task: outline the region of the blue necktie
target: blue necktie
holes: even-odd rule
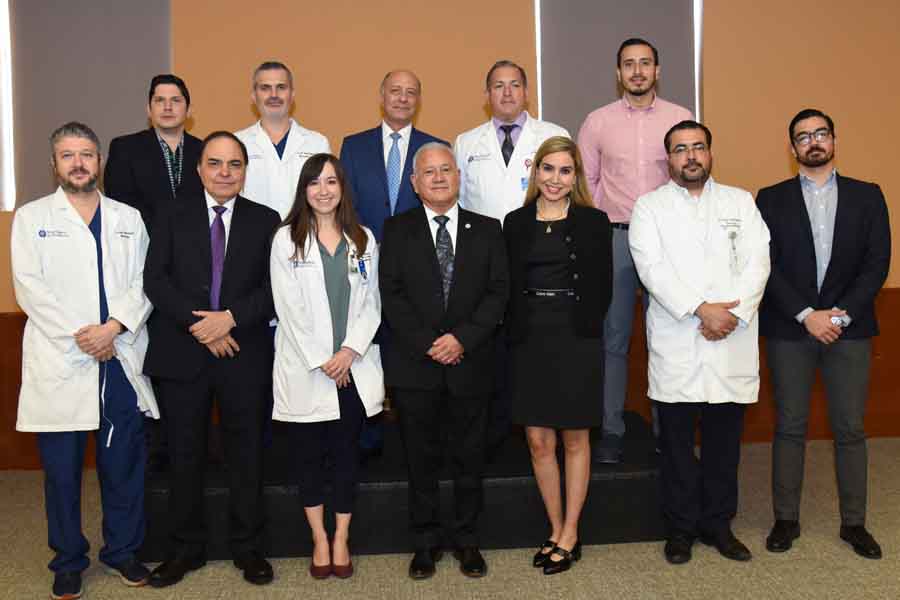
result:
[[[396,132],[389,134],[393,141],[389,151],[386,169],[391,214],[394,215],[398,197],[401,178],[401,171],[400,154],[398,144],[401,135]]]

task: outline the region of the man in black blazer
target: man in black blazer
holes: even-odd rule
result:
[[[417,76],[410,71],[398,70],[387,73],[381,82],[380,95],[383,119],[378,127],[347,136],[342,142],[340,158],[352,191],[353,202],[361,223],[371,229],[380,244],[385,219],[422,205],[411,185],[412,158],[419,147],[428,142],[445,142],[415,128],[412,123],[421,93],[421,84]],[[360,438],[360,449],[363,458],[380,455],[383,447],[383,431],[380,414],[367,421]],[[383,325],[379,330],[378,341],[384,351],[391,335]]]
[[[270,392],[273,352],[268,322],[275,314],[269,278],[269,255],[272,234],[280,222],[277,212],[238,195],[243,185],[247,162],[246,148],[232,133],[221,131],[210,134],[203,142],[198,170],[204,189],[204,193],[180,197],[178,204],[158,214],[144,272],[144,288],[157,312],[150,326],[150,343],[144,365],[145,374],[158,378],[161,400],[166,405],[172,464],[170,498],[173,548],[170,557],[152,572],[150,585],[163,588],[180,580],[186,572],[205,565],[206,532],[203,497],[207,430],[213,397],[218,402],[228,465],[230,492],[230,542],[234,563],[251,583],[269,583],[273,577],[272,568],[259,552],[258,539],[263,523],[261,484],[261,443],[267,396]]]
[[[499,221],[460,209],[457,204],[460,176],[451,149],[438,142],[424,144],[413,157],[412,185],[425,205],[386,220],[380,266],[380,288],[384,313],[393,334],[385,369],[386,384],[393,387],[408,460],[411,526],[416,551],[408,572],[413,579],[430,578],[441,555],[438,474],[444,447],[443,427],[454,476],[455,519],[453,525],[453,540],[462,573],[474,577],[486,575],[487,567],[478,549],[477,518],[481,508],[486,420],[495,374],[495,336],[505,310],[508,293],[508,265]]]
[[[145,130],[113,139],[110,145],[104,173],[104,188],[107,196],[138,209],[148,229],[152,227],[156,212],[161,206],[173,203],[180,193],[194,195],[202,193],[202,186],[196,169],[200,154],[201,140],[185,132],[185,123],[190,114],[190,94],[183,80],[171,73],[154,76],[150,84],[147,112],[152,127]]]
[[[790,148],[799,165],[799,176],[760,190],[757,201],[762,216],[771,232],[771,272],[761,309],[761,334],[767,338],[767,353],[776,407],[776,427],[773,448],[773,497],[775,524],[766,541],[768,551],[786,552],[800,533],[799,515],[809,403],[816,370],[821,368],[834,443],[841,518],[840,536],[865,558],[881,558],[881,549],[865,527],[867,487],[867,455],[864,420],[871,356],[871,337],[878,334],[874,301],[888,274],[891,251],[890,228],[885,200],[878,185],[840,176],[834,168],[835,132],[832,118],[818,110],[806,109],[797,114],[789,125]]]

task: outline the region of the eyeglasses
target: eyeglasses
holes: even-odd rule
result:
[[[690,150],[696,153],[704,153],[708,151],[708,147],[705,143],[699,142],[689,146],[685,144],[676,145],[669,153],[673,155],[680,156],[687,154]]]
[[[817,142],[825,142],[831,135],[831,131],[827,128],[821,128],[813,132],[803,132],[794,136],[794,141],[797,145],[804,146],[809,145],[813,139]]]

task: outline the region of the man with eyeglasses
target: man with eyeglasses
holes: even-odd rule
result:
[[[667,525],[666,559],[673,564],[689,562],[694,539],[713,546],[726,558],[739,561],[751,560],[751,552],[734,536],[730,524],[737,511],[740,444],[745,406],[757,401],[759,388],[757,312],[770,270],[769,233],[749,192],[715,182],[711,177],[711,133],[703,124],[682,120],[664,135],[671,181],[638,199],[632,212],[629,242],[637,273],[650,295],[646,321],[649,356],[649,395],[658,411],[663,514]],[[698,419],[703,449],[698,460],[694,451]]]
[[[786,552],[800,534],[799,517],[809,405],[816,370],[821,370],[834,445],[841,523],[839,534],[861,556],[872,559],[882,558],[881,548],[865,527],[867,495],[867,452],[864,423],[871,357],[871,338],[879,333],[873,301],[887,278],[891,253],[890,227],[886,202],[878,185],[841,176],[835,170],[835,130],[832,118],[817,109],[804,109],[789,124],[790,149],[799,166],[799,175],[758,192],[758,206],[771,232],[772,273],[761,308],[761,334],[767,338],[767,352],[776,409],[772,488],[775,523],[765,543],[770,552]]]

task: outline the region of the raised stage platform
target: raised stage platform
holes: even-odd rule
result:
[[[580,535],[585,544],[598,544],[660,540],[664,533],[658,498],[657,459],[651,429],[641,417],[633,413],[626,413],[627,432],[623,463],[614,466],[594,465],[587,502],[582,516]],[[547,536],[546,516],[532,473],[529,455],[522,430],[515,430],[486,468],[484,484],[484,507],[480,524],[481,548],[537,547]],[[408,488],[399,432],[393,423],[386,422],[385,451],[381,457],[369,461],[361,471],[361,482],[351,531],[353,552],[358,554],[403,553],[411,549],[408,528]],[[267,524],[264,536],[265,554],[271,557],[307,556],[311,554],[311,540],[292,474],[292,447],[282,424],[275,422],[273,444],[266,452],[264,493],[267,510]],[[149,476],[146,495],[148,528],[140,558],[148,563],[164,559],[167,538],[168,475],[164,472]],[[228,491],[225,485],[225,466],[212,464],[207,474],[206,495],[210,540],[207,552],[210,559],[229,559],[227,541],[227,513]],[[441,478],[442,504],[448,523],[452,504],[452,484],[446,476]]]

